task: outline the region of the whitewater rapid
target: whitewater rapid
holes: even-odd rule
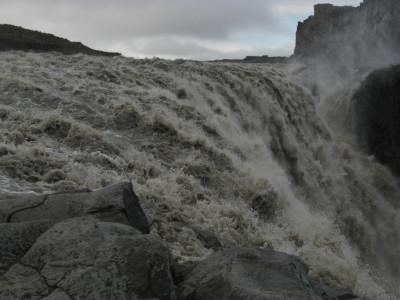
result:
[[[131,180],[154,232],[168,242],[176,259],[181,261],[202,259],[212,253],[197,237],[194,230],[201,229],[214,233],[225,249],[233,245],[266,247],[300,256],[310,267],[310,278],[327,284],[344,286],[369,299],[390,299],[396,297],[395,285],[400,267],[400,250],[399,183],[389,170],[362,152],[355,140],[336,134],[321,121],[316,112],[315,101],[309,92],[292,81],[293,70],[278,64],[236,64],[152,59],[138,60],[122,57],[107,58],[82,55],[66,56],[53,53],[39,54],[19,52],[2,52],[0,56],[0,198],[16,197],[21,193],[40,193],[80,187],[95,189],[124,180]]]

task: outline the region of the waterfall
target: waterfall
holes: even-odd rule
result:
[[[264,247],[300,256],[310,267],[310,278],[327,284],[344,286],[353,289],[358,295],[375,299],[389,299],[398,293],[393,286],[399,278],[400,252],[399,182],[386,168],[364,153],[351,137],[338,134],[317,115],[315,100],[311,93],[290,76],[286,66],[278,64],[241,64],[152,59],[138,60],[122,57],[92,57],[84,55],[66,56],[54,53],[36,54],[13,51],[0,54],[0,185],[0,198],[14,197],[20,193],[40,193],[80,187],[95,189],[126,179],[131,180],[151,225],[152,231],[167,241],[176,259],[180,261],[203,259],[212,253],[196,237],[193,228],[214,232],[225,249],[235,245]]]

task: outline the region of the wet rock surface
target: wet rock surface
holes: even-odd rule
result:
[[[22,299],[28,290],[30,299],[51,295],[56,292],[65,294],[68,299],[138,299],[138,295],[150,298],[154,297],[160,299],[174,299],[174,292],[170,270],[171,260],[167,245],[156,235],[144,235],[130,226],[107,222],[101,222],[94,218],[86,217],[66,220],[58,223],[41,236],[19,262],[7,271],[0,280],[1,287],[0,298],[9,299]],[[28,276],[36,279],[43,284],[38,285],[36,280],[27,280]]]
[[[45,232],[46,230],[50,228],[50,223],[47,221],[28,221],[30,222],[14,223],[4,223],[0,224],[0,274],[2,274],[6,271],[13,265],[19,261],[31,247],[39,236]]]
[[[349,299],[358,298],[351,291],[332,288],[325,288],[307,279],[308,267],[297,257],[288,255],[284,253],[267,249],[253,248],[234,248],[215,253],[208,258],[194,265],[182,266],[179,270],[182,282],[178,286],[178,299],[286,299]]]
[[[36,220],[48,220],[53,224],[65,219],[82,216],[92,216],[105,221],[116,222],[131,225],[143,233],[149,233],[150,230],[148,222],[136,196],[133,191],[131,183],[123,182],[101,190],[92,192],[88,190],[80,190],[69,193],[59,193],[44,195],[32,196],[32,195],[14,199],[5,200],[0,202],[0,221],[6,223],[26,222]]]
[[[361,143],[367,150],[371,154],[375,155],[378,160],[389,167],[396,175],[400,176],[400,75],[400,65],[378,70],[373,72],[367,77],[353,96],[353,103],[355,118],[355,122],[354,126],[359,139]]]
[[[0,235],[0,299],[184,299],[352,299],[357,297],[350,291],[318,284],[307,279],[308,267],[298,258],[281,252],[253,247],[224,249],[214,234],[198,229],[194,230],[199,239],[217,252],[203,261],[181,264],[174,261],[167,243],[157,234],[142,234],[149,232],[148,223],[130,183],[123,182],[94,192],[79,190],[75,192],[54,194],[42,196],[30,196],[0,201],[1,228]],[[115,212],[124,210],[125,220]]]

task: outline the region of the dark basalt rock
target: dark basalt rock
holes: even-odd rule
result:
[[[353,299],[358,297],[348,290],[321,286],[314,282],[309,281],[307,277],[308,269],[300,258],[283,253],[267,249],[253,248],[235,248],[215,253],[208,258],[194,265],[190,264],[185,267],[181,265],[175,269],[181,281],[177,290],[178,299],[197,300],[203,299],[216,300],[228,299],[243,300],[252,299],[256,300],[275,299]]]
[[[381,162],[389,167],[395,174],[400,175],[400,65],[389,68],[381,69],[373,72],[364,80],[359,89],[353,96],[354,120],[354,126],[358,137],[362,145]]]
[[[276,192],[272,191],[268,191],[268,192],[262,195],[257,196],[251,201],[250,206],[254,211],[256,211],[263,220],[271,222],[275,219],[277,215],[279,210],[278,203],[278,195]]]
[[[352,292],[344,289],[325,286],[307,279],[308,268],[300,258],[271,250],[258,248],[231,248],[217,252],[200,262],[174,263],[168,246],[159,235],[148,234],[149,228],[146,218],[132,189],[132,184],[124,182],[96,191],[80,190],[43,196],[30,196],[0,201],[0,299],[41,299],[50,300],[91,299],[95,300],[146,299],[175,300],[218,299],[299,299],[340,300],[357,298]],[[226,247],[214,233],[193,228],[199,240],[207,247],[217,251]]]
[[[103,222],[91,217],[84,218],[75,218],[59,222],[39,237],[27,253],[0,278],[0,299],[90,299],[94,300],[103,299],[111,300],[134,299],[157,299],[168,300],[176,299],[172,277],[170,270],[172,263],[171,257],[167,244],[157,235],[143,235],[132,227],[117,223]],[[64,298],[60,297],[64,293]]]
[[[31,222],[13,223],[4,223],[0,224],[0,275],[7,271],[10,267],[19,261],[31,247],[40,235],[50,228],[50,223],[47,221],[29,221]]]
[[[199,229],[199,228],[192,227],[192,229],[195,233],[197,237],[197,239],[201,242],[203,246],[209,249],[211,249],[215,251],[221,250],[223,247],[223,245],[217,236],[217,235],[212,232]]]
[[[25,222],[37,220],[47,220],[52,224],[67,219],[82,216],[92,216],[104,221],[115,222],[131,225],[143,233],[150,233],[150,227],[148,222],[137,197],[134,193],[131,182],[123,182],[100,190],[91,192],[86,190],[72,193],[61,193],[33,196],[26,196],[21,198],[11,199],[0,201],[0,223],[8,223]]]
[[[79,42],[72,42],[66,39],[60,38],[53,35],[36,31],[25,29],[21,27],[6,24],[2,24],[0,27],[0,51],[20,50],[24,51],[47,52],[52,52],[52,51],[70,55],[80,53],[91,55],[104,56],[120,56],[120,53],[103,52],[103,51],[94,50],[86,46]]]

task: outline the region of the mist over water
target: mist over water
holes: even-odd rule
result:
[[[0,197],[15,197],[20,193],[39,193],[78,187],[100,188],[122,180],[131,180],[153,230],[168,242],[175,258],[181,261],[202,259],[213,252],[196,237],[195,230],[200,229],[215,233],[224,249],[235,245],[265,247],[300,256],[310,267],[310,278],[327,284],[344,286],[369,299],[395,299],[400,266],[400,250],[399,183],[389,170],[364,153],[351,135],[340,135],[331,125],[335,118],[321,120],[316,111],[316,97],[312,97],[312,90],[300,87],[298,79],[308,72],[301,66],[288,68],[277,64],[230,64],[183,61],[137,60],[122,57],[108,58],[81,55],[69,56],[15,52],[1,53],[0,96]],[[325,108],[324,115],[329,115],[329,109]]]
[[[336,6],[329,4],[318,4],[314,6],[314,15],[299,23],[296,34],[296,46],[294,52],[294,58],[299,61],[301,66],[291,75],[294,80],[310,90],[316,102],[318,115],[327,123],[329,127],[346,135],[352,132],[354,124],[354,114],[351,101],[351,97],[358,88],[363,79],[376,69],[389,67],[400,63],[399,1],[394,0],[363,0],[358,7],[346,6]]]

